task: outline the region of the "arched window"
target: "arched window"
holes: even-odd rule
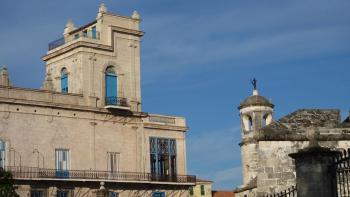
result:
[[[242,119],[243,127],[245,131],[249,131],[253,130],[253,120],[251,116],[247,114],[246,114],[242,116]]]
[[[262,127],[269,125],[272,121],[272,115],[269,113],[268,113],[264,115],[262,119]]]
[[[261,125],[263,127],[265,127],[267,124],[267,120],[268,114],[265,114],[262,119],[261,122],[262,120]]]
[[[253,130],[253,121],[251,117],[249,115],[249,128],[248,126],[249,130]]]
[[[4,168],[5,166],[5,142],[1,140],[0,141],[0,168]]]
[[[63,68],[61,71],[61,92],[64,93],[68,93],[68,73],[66,68]]]
[[[115,72],[113,67],[109,67],[106,69],[105,76],[105,93],[106,105],[116,105],[118,104],[117,93],[117,76]]]

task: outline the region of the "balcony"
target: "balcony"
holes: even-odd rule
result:
[[[49,51],[59,47],[65,44],[78,39],[81,38],[85,38],[93,40],[100,40],[100,32],[96,31],[91,31],[92,30],[88,31],[84,31],[78,32],[68,36],[69,37],[63,37],[54,41],[49,43],[48,47]]]
[[[130,106],[129,106],[126,98],[116,97],[106,97],[105,100],[105,108],[113,108],[126,109],[130,109]]]
[[[62,173],[62,171],[53,169],[47,169],[32,167],[9,167],[9,166],[4,169],[12,173],[14,179],[35,180],[39,179],[46,180],[61,180],[82,181],[80,180],[89,181],[96,181],[135,182],[158,182],[171,183],[194,184],[196,181],[196,176],[190,175],[176,175],[172,176],[158,175],[149,173],[127,172],[111,172],[105,171],[83,170],[67,170]]]

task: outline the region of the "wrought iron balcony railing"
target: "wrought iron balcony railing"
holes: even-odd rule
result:
[[[95,180],[97,181],[102,180],[121,181],[160,182],[188,183],[196,183],[196,176],[190,175],[175,175],[171,176],[165,175],[160,175],[148,173],[128,172],[111,172],[105,171],[83,170],[64,170],[66,171],[51,169],[47,169],[32,167],[5,167],[5,170],[11,172],[14,179],[51,179],[78,180],[82,179],[87,180]]]
[[[72,41],[77,39],[81,37],[87,38],[95,40],[99,40],[100,38],[100,32],[96,31],[83,31],[70,35],[69,36],[65,38],[63,37],[52,42],[50,42],[48,46],[49,50],[52,50],[65,44]]]
[[[126,98],[116,97],[106,97],[105,100],[105,104],[107,105],[120,106],[127,107],[129,106],[127,102],[127,99]]]

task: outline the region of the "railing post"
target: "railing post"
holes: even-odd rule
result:
[[[295,161],[296,178],[297,186],[297,197],[309,197],[313,196],[322,197],[334,197],[336,194],[336,190],[334,187],[334,183],[333,181],[336,174],[335,168],[330,167],[333,163],[333,158],[340,153],[339,152],[330,150],[329,148],[325,148],[317,146],[314,146],[303,149],[296,153],[293,153],[288,156],[292,157]]]

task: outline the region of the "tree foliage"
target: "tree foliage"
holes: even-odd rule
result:
[[[15,190],[16,189],[14,185],[14,181],[11,173],[6,171],[2,168],[0,166],[0,196],[3,197],[19,197]]]

